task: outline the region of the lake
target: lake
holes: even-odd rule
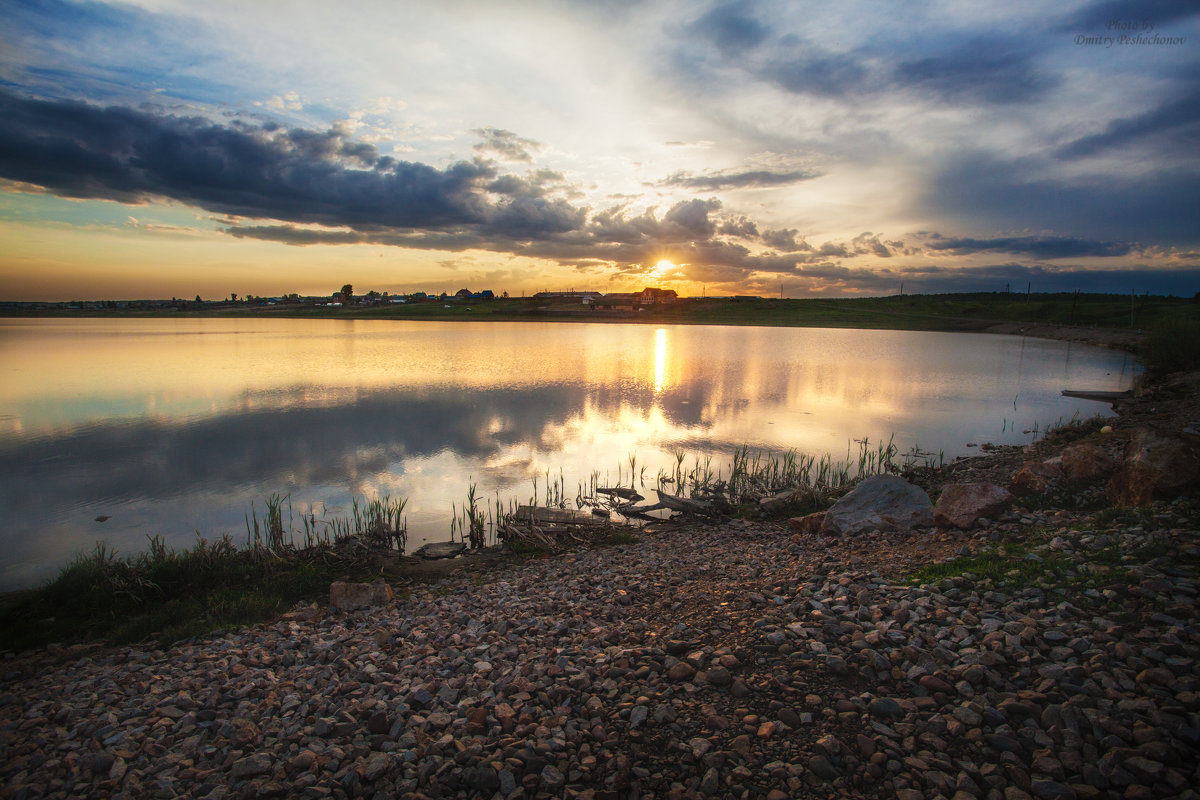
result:
[[[571,490],[599,471],[603,482],[628,481],[631,456],[649,484],[680,450],[723,467],[737,447],[845,456],[864,437],[952,457],[976,452],[968,443],[1025,444],[1051,424],[1108,412],[1107,405],[1061,397],[1061,389],[1128,389],[1138,368],[1127,354],[1089,346],[1009,336],[830,329],[615,324],[158,318],[154,319],[0,319],[0,494],[5,524],[0,530],[0,590],[31,586],[53,575],[71,556],[103,540],[126,555],[144,550],[152,533],[179,549],[226,532],[244,543],[252,507],[261,520],[268,495],[286,495],[295,515],[311,507],[319,517],[347,516],[353,497],[405,497],[410,548],[449,538],[452,504],[462,505],[472,482],[483,499],[526,502],[548,472]]]

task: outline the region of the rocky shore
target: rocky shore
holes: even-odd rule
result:
[[[625,546],[583,551],[483,571],[459,570],[433,583],[397,582],[393,601],[347,613],[320,606],[298,608],[273,624],[161,650],[62,651],[11,657],[0,665],[0,797],[457,797],[704,798],[875,797],[1009,800],[1196,798],[1200,779],[1200,623],[1197,616],[1200,510],[1194,488],[1135,510],[1108,507],[1101,484],[1047,491],[970,529],[874,531],[852,536],[796,531],[784,521],[680,520]],[[1113,453],[1134,439],[1134,425],[1185,426],[1196,414],[1194,380],[1142,398],[1094,446]],[[1008,483],[1029,463],[1053,462],[1061,443],[1004,449],[925,477],[931,488],[962,480]],[[958,558],[940,578],[910,579],[924,568]]]

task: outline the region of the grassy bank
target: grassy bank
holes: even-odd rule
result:
[[[92,553],[78,555],[55,579],[39,589],[11,594],[0,605],[0,635],[9,649],[20,650],[51,643],[68,644],[93,641],[115,644],[149,640],[162,644],[224,628],[238,627],[271,619],[299,602],[327,592],[331,581],[341,579],[366,579],[371,573],[367,562],[343,548],[329,547],[305,552],[289,551],[276,553],[239,549],[223,538],[214,544],[203,543],[183,552],[154,551],[126,559],[100,543]]]
[[[638,311],[595,311],[574,302],[520,298],[500,298],[488,301],[444,300],[398,304],[332,307],[295,304],[204,303],[179,310],[130,309],[68,310],[61,307],[39,309],[31,304],[1,309],[2,316],[235,316],[363,319],[606,322],[661,324],[704,324],[980,332],[1002,323],[1101,327],[1113,329],[1147,329],[1164,320],[1198,316],[1195,300],[1170,297],[1059,293],[1017,294],[996,292],[831,299],[687,298],[673,305],[651,306]]]
[[[246,542],[238,546],[228,533],[212,542],[198,536],[195,546],[179,551],[167,548],[160,536],[150,536],[146,552],[125,556],[100,541],[91,552],[78,554],[56,577],[40,587],[8,594],[0,600],[0,642],[17,651],[50,643],[102,642],[112,644],[150,640],[163,644],[220,629],[257,623],[274,617],[303,600],[312,600],[325,595],[334,580],[367,581],[379,576],[382,562],[404,551],[406,531],[402,516],[405,501],[386,498],[367,501],[354,498],[352,517],[320,520],[310,512],[301,516],[298,530],[285,497],[268,497],[262,520],[255,509],[248,513]]]

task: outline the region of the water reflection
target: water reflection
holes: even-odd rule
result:
[[[666,370],[667,360],[667,330],[660,328],[655,331],[655,360],[654,383],[654,391],[656,395],[662,393],[664,386],[664,378]]]
[[[476,323],[464,324],[289,320],[162,320],[0,321],[0,498],[7,520],[0,537],[0,588],[26,585],[49,575],[72,554],[102,537],[126,553],[144,549],[147,534],[163,533],[176,548],[190,544],[196,533],[244,535],[244,514],[271,493],[289,493],[294,508],[346,509],[353,494],[406,496],[411,541],[446,538],[451,503],[461,503],[472,479],[484,494],[528,499],[532,477],[561,472],[570,491],[595,470],[614,478],[632,452],[653,476],[677,448],[722,459],[740,445],[842,454],[851,438],[896,436],[897,444],[961,454],[966,441],[1027,442],[1026,428],[1105,408],[1058,396],[1062,388],[1120,389],[1129,384],[1129,364],[1120,353],[1012,337],[800,329]]]

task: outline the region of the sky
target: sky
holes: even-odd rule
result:
[[[0,0],[0,300],[118,299],[335,293],[343,284],[393,293],[492,289],[515,296],[545,290],[633,291],[656,285],[687,295],[843,296],[962,291],[1085,291],[1193,295],[1200,290],[1200,5],[1179,0],[1040,2],[698,2],[694,0],[401,1],[141,0],[102,2]]]

